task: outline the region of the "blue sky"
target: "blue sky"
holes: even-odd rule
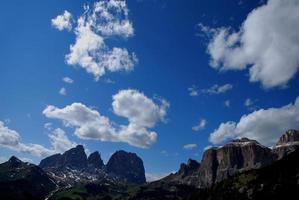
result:
[[[70,54],[70,45],[75,44],[76,39],[75,28],[78,27],[77,20],[84,12],[83,5],[90,5],[90,16],[96,1],[81,1],[59,0],[43,1],[33,0],[27,1],[13,0],[0,2],[0,53],[1,57],[0,76],[0,116],[2,136],[0,140],[1,160],[13,155],[26,158],[38,163],[43,156],[37,156],[31,144],[37,144],[54,151],[48,136],[59,128],[62,135],[68,138],[67,145],[84,144],[90,152],[96,150],[100,151],[106,163],[112,152],[120,149],[135,152],[143,158],[147,173],[156,174],[177,170],[179,164],[190,158],[200,160],[203,149],[210,145],[220,145],[231,138],[246,136],[261,139],[263,144],[269,146],[288,128],[299,128],[298,110],[299,102],[295,103],[299,91],[298,66],[297,50],[299,46],[298,37],[280,33],[269,41],[261,40],[261,48],[265,48],[270,55],[270,59],[263,52],[248,56],[246,47],[252,45],[252,40],[246,38],[249,34],[266,35],[269,30],[280,32],[296,33],[295,25],[299,25],[298,17],[290,19],[282,14],[275,19],[263,18],[270,28],[266,30],[252,27],[251,21],[258,20],[261,15],[288,10],[291,14],[298,10],[298,2],[291,1],[294,5],[283,5],[282,1],[272,0],[268,2],[240,0],[226,2],[217,0],[201,1],[193,0],[183,1],[149,0],[125,2],[125,7],[129,12],[115,19],[129,22],[133,30],[123,28],[125,32],[116,32],[108,33],[92,30],[105,42],[105,50],[96,49],[99,53],[90,57],[96,57],[105,54],[116,46],[129,53],[126,58],[133,62],[123,67],[119,70],[109,70],[110,64],[107,60],[106,73],[97,77],[93,72],[88,74],[79,58],[71,65],[65,56]],[[47,114],[43,112],[50,105],[60,110],[75,102],[85,105],[88,111],[95,111],[109,120],[115,134],[120,134],[120,126],[134,124],[139,127],[134,131],[146,130],[145,137],[153,130],[157,137],[145,148],[138,147],[139,139],[130,145],[127,139],[111,139],[100,141],[101,136],[91,139],[82,139],[74,132],[81,127],[83,122],[73,123],[70,119],[53,112]],[[118,94],[121,99],[120,91],[127,92],[129,102],[133,93],[142,101],[150,100],[156,109],[144,118],[150,121],[150,125],[139,119],[133,112],[121,113],[114,108],[112,96]],[[280,58],[276,53],[285,52],[279,48],[285,44],[272,45],[275,39],[286,36],[286,43],[291,45],[286,59]],[[72,15],[71,20],[67,24],[71,24],[71,28],[50,21],[63,14],[66,9]],[[16,131],[19,136],[17,142],[27,147],[22,147],[14,142],[6,142]],[[236,32],[237,41],[231,47],[226,41]],[[253,122],[245,121],[239,121],[243,115],[251,116]],[[65,76],[71,78],[74,83],[67,83],[62,80]],[[249,74],[256,64],[257,74]],[[252,123],[260,121],[251,132]],[[103,63],[98,63],[98,58],[94,58],[99,67],[103,67]],[[202,120],[196,131],[191,129]],[[60,89],[65,88],[65,95],[59,94]],[[217,37],[225,43],[216,44]],[[288,22],[285,26],[278,23],[284,20]],[[219,65],[212,67],[211,60]],[[290,73],[282,77],[289,68]],[[58,24],[65,30],[58,30]],[[46,122],[52,125],[45,128]],[[233,52],[239,46],[238,53]],[[133,51],[137,59],[133,60]],[[141,107],[136,110],[140,111],[145,108]],[[257,13],[251,13],[254,8]],[[194,93],[190,95],[191,87]],[[268,120],[274,115],[274,120]],[[68,122],[69,126],[62,122]],[[274,63],[270,61],[276,59]]]

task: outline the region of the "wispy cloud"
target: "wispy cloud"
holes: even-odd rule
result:
[[[192,127],[192,130],[195,131],[199,131],[205,129],[207,122],[207,120],[205,119],[201,119],[198,124]]]
[[[191,150],[197,148],[197,144],[185,144],[183,147],[183,149],[187,150]]]

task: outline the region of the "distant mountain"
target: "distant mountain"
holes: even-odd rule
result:
[[[123,151],[118,151],[112,155],[108,162],[107,166],[105,166],[99,152],[95,152],[90,154],[88,158],[85,153],[83,145],[79,145],[61,154],[57,154],[50,156],[46,158],[41,161],[39,166],[45,170],[56,182],[58,184],[62,186],[71,185],[82,182],[87,182],[106,179],[112,182],[118,181],[137,184],[145,183],[145,174],[144,170],[143,161],[136,154]]]
[[[146,182],[144,166],[143,165],[143,161],[134,153],[130,153],[123,151],[117,151],[112,155],[107,164],[107,169],[108,173],[115,175],[128,182],[134,183],[141,184]]]
[[[12,156],[7,162],[0,164],[0,199],[7,200],[23,200],[27,199],[34,200],[44,199],[50,192],[56,188],[56,186],[53,180],[39,167],[35,165],[28,163],[23,162],[17,158]]]
[[[53,168],[69,168],[79,170],[86,168],[88,164],[87,157],[85,153],[83,145],[79,145],[67,151],[61,155],[62,154],[57,154],[50,156],[46,158],[41,161],[39,166],[44,169]]]

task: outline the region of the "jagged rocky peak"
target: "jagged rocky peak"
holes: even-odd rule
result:
[[[180,166],[180,168],[177,174],[179,176],[182,178],[186,177],[186,176],[190,175],[195,172],[195,171],[199,169],[200,165],[200,163],[195,160],[191,159],[190,159],[186,162],[188,163],[182,163]]]
[[[55,154],[53,155],[48,157],[42,160],[41,161],[39,165],[42,168],[57,168],[62,166],[62,155],[60,154]]]
[[[17,164],[18,163],[22,163],[22,161],[16,157],[15,156],[11,156],[11,158],[7,161],[10,163]]]
[[[87,167],[87,158],[86,154],[82,145],[77,145],[76,147],[71,149],[67,151],[62,155],[63,157],[63,165],[64,167],[68,167],[76,169],[83,169]]]
[[[291,130],[286,131],[286,133],[282,135],[277,143],[273,147],[273,151],[277,156],[278,159],[280,159],[299,148],[299,131],[293,129],[289,129]]]
[[[100,154],[98,151],[94,151],[96,152],[91,153],[88,158],[88,166],[91,167],[97,168],[99,169],[103,168],[104,164]]]
[[[12,168],[16,168],[20,167],[25,163],[21,161],[21,160],[14,156],[10,156],[12,157],[7,161],[9,162],[7,162],[9,167]]]
[[[87,157],[85,153],[84,148],[82,145],[77,145],[76,147],[72,148],[61,155],[62,154],[56,154],[48,157],[42,160],[39,165],[42,168],[64,168],[68,167],[74,169],[83,169],[87,167]]]
[[[141,158],[139,157],[134,153],[132,153],[126,152],[122,150],[114,153],[110,158],[107,164],[107,169],[108,173],[109,173],[116,176],[121,179],[127,182],[141,184],[141,183],[145,183],[146,179],[145,178],[145,172],[143,162]]]
[[[295,142],[299,142],[299,131],[293,129],[289,129],[291,130],[286,131],[286,133],[282,135],[276,145],[276,146],[288,144]]]

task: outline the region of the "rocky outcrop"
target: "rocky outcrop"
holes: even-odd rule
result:
[[[104,166],[103,159],[102,161],[101,156],[99,152],[97,151],[92,153],[91,153],[88,158],[88,166],[93,168],[102,169]]]
[[[240,172],[252,169],[256,169],[271,164],[275,160],[276,156],[272,153],[271,149],[260,144],[256,141],[245,138],[234,140],[227,144],[221,147],[213,147],[204,151],[202,159],[201,164],[190,161],[186,164],[182,164],[178,172],[167,177],[164,180],[185,184],[192,185],[198,187],[208,187],[227,178]]]
[[[60,154],[55,154],[53,155],[48,157],[42,160],[41,161],[39,165],[42,168],[50,168],[52,167],[57,168],[62,167],[62,161],[63,161],[62,157],[64,157]]]
[[[56,188],[56,186],[49,176],[39,167],[35,165],[25,162],[23,162],[14,156],[12,156],[7,162],[0,164],[0,199],[20,200],[27,199],[44,199],[50,192]]]
[[[204,186],[208,186],[216,182],[219,182],[239,172],[247,170],[259,168],[270,164],[276,159],[272,152],[270,148],[263,146],[254,140],[250,140],[247,138],[243,138],[235,140],[219,148],[215,148],[208,150],[204,154],[200,171],[201,183]]]
[[[183,162],[180,166],[179,172],[178,170],[178,175],[182,178],[183,178],[190,175],[196,171],[200,166],[200,162],[199,164],[196,160],[190,159],[189,159],[186,164],[184,163]]]
[[[299,148],[299,131],[291,129],[287,131],[286,132],[286,133],[282,135],[277,143],[273,147],[273,152],[277,155],[278,159],[280,159]]]
[[[116,181],[123,181],[131,183],[137,183],[137,184],[145,182],[145,173],[144,169],[143,162],[136,154],[132,153],[128,153],[124,151],[119,151],[112,155],[106,167],[98,151],[92,153],[87,157],[85,153],[83,145],[79,145],[61,154],[56,154],[48,157],[42,160],[39,165],[42,168],[56,181],[56,183],[63,186],[70,185],[81,182],[87,182],[105,179]]]
[[[117,151],[112,155],[107,164],[107,172],[118,177],[126,182],[134,183],[138,184],[145,183],[146,179],[145,178],[145,172],[142,159],[138,157],[135,153],[130,153],[123,151]]]
[[[83,145],[79,145],[67,151],[63,154],[56,154],[48,157],[42,160],[39,165],[40,167],[45,169],[50,168],[68,168],[80,170],[85,169],[87,166],[87,157],[85,153]]]

